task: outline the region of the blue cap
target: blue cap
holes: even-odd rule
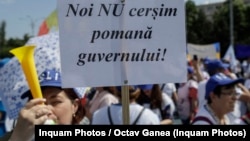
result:
[[[223,86],[227,85],[241,83],[239,82],[243,83],[244,79],[241,78],[237,79],[232,79],[225,75],[221,73],[218,73],[216,74],[209,78],[209,79],[206,84],[206,88],[205,99],[207,99],[212,91],[214,91],[214,89],[218,86]]]
[[[206,65],[208,72],[212,72],[215,71],[215,70],[220,68],[225,69],[229,68],[230,65],[226,63],[223,63],[221,60],[217,59],[212,59],[214,60],[210,60],[206,62]]]
[[[61,87],[62,83],[61,85],[61,75],[59,71],[52,69],[54,70],[45,70],[39,77],[40,82],[40,86],[50,86],[57,87]]]
[[[188,66],[187,70],[189,74],[193,74],[194,73],[194,69],[190,66]]]
[[[139,85],[138,87],[143,90],[151,90],[153,88],[153,84],[146,84],[144,85]]]
[[[204,64],[210,63],[208,62],[212,60],[208,57],[205,57],[203,60]]]
[[[45,70],[39,77],[40,83],[41,88],[43,86],[60,87],[61,89],[61,73],[57,70],[47,70],[49,69]],[[79,98],[85,97],[84,96],[88,89],[87,87],[75,87],[77,88],[73,88],[73,89]]]

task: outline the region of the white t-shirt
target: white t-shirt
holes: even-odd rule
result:
[[[198,89],[198,85],[197,81],[193,80],[188,80],[188,82],[178,88],[178,97],[177,106],[177,110],[179,114],[180,118],[185,120],[185,119],[189,118],[190,112],[190,107],[189,92],[189,88],[194,88]]]
[[[162,99],[163,97],[161,107],[163,111],[168,115],[165,115],[169,117],[169,119],[173,119],[174,117],[174,113],[176,109],[175,105],[173,101],[167,94],[163,93],[162,94]],[[150,103],[144,103],[143,105],[144,107],[149,109],[153,111],[156,115],[157,114],[160,120],[163,120],[162,116],[161,111],[159,108],[151,109],[150,108]]]
[[[247,110],[247,106],[246,103],[242,102],[244,101],[236,100],[234,108],[234,111],[230,113],[229,112],[230,116],[228,117],[232,118],[233,121],[235,118],[239,118],[245,114],[246,114]],[[239,95],[236,97],[241,97],[239,96],[243,94],[243,93],[241,89],[236,87],[236,91]]]
[[[210,76],[207,71],[202,70],[202,74],[204,79],[207,80],[211,77]]]
[[[9,116],[6,116],[5,123],[5,127],[7,132],[8,132],[12,131],[14,126],[15,126],[15,120],[14,119],[10,119]]]
[[[100,92],[96,91],[95,95],[94,96],[90,102],[89,100],[89,112],[92,114],[98,109],[102,107],[117,103],[119,102],[118,98],[116,97],[111,93],[105,90],[104,90]]]
[[[202,116],[202,117],[206,117],[212,124],[213,125],[219,125],[219,124],[216,120],[216,119],[209,111],[207,107],[207,105],[203,105],[205,106],[201,106],[197,113],[195,117]],[[192,124],[194,125],[212,125],[208,122],[203,120],[197,120],[197,121]],[[227,115],[225,115],[226,124],[229,125],[229,124],[233,124],[234,123],[230,123],[230,121]]]
[[[174,113],[176,110],[176,108],[172,98],[166,94],[164,93],[162,94],[163,100],[163,105],[162,103],[163,110],[167,110],[166,113],[168,113],[171,119],[175,118],[174,117]]]
[[[198,98],[199,108],[205,106],[203,105],[207,103],[207,100],[205,98],[206,86],[207,80],[206,79],[198,83]]]
[[[160,120],[156,114],[150,110],[146,108],[145,108],[136,124],[137,125],[158,125],[160,124]],[[94,125],[111,125],[108,115],[108,106],[101,108],[94,112],[91,124]],[[112,121],[114,125],[122,125],[123,123],[123,109],[121,104],[112,104],[110,107],[110,113]],[[143,108],[144,107],[136,103],[132,103],[129,105],[129,109],[130,117],[129,115],[130,124],[132,124],[136,119],[139,114]]]
[[[168,95],[170,95],[168,96],[172,98],[173,93],[176,92],[176,87],[174,83],[165,83],[164,88],[163,86],[162,92],[163,92]]]

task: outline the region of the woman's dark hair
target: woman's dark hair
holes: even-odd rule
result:
[[[160,87],[159,84],[154,84],[152,90],[152,92],[151,97],[146,96],[143,90],[141,90],[141,94],[137,100],[138,103],[142,105],[142,104],[146,103],[150,103],[150,108],[154,109],[157,108],[161,109],[161,105],[163,100],[162,99],[162,92]]]
[[[115,96],[117,96],[117,90],[115,86],[109,86],[107,87],[103,87],[103,90],[105,90],[114,95]]]
[[[150,102],[151,108],[155,109],[153,108],[157,108],[161,109],[161,105],[163,100],[162,99],[162,92],[160,88],[159,84],[154,84],[152,89],[151,100],[151,104]]]
[[[75,99],[79,99],[78,102],[78,109],[73,117],[72,125],[73,123],[73,125],[76,124],[80,123],[80,122],[84,117],[86,114],[86,110],[82,103],[81,102],[80,98],[78,96],[75,92],[73,88],[66,88],[62,90],[66,91],[64,92],[67,93],[67,97],[73,102]]]
[[[141,93],[140,89],[138,87],[130,86],[129,87],[129,100],[136,100],[138,98]],[[121,87],[116,87],[116,88],[115,92],[118,97],[121,98],[122,96]]]

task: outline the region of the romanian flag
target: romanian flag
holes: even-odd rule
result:
[[[54,10],[42,23],[39,28],[38,36],[40,36],[48,33],[53,30],[58,30],[58,23],[57,10]]]

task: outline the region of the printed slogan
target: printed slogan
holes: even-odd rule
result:
[[[76,0],[63,0],[58,2],[58,9],[61,62],[63,77],[62,75],[63,87],[91,86],[114,86],[127,84],[131,85],[136,84],[163,83],[170,82],[184,82],[186,79],[186,42],[185,21],[184,2],[180,0],[158,0],[154,1],[148,0],[137,0],[139,1],[126,0],[122,1],[118,0],[108,0],[110,1],[100,0],[94,1],[88,0],[84,1]],[[92,79],[96,77],[99,79]]]

